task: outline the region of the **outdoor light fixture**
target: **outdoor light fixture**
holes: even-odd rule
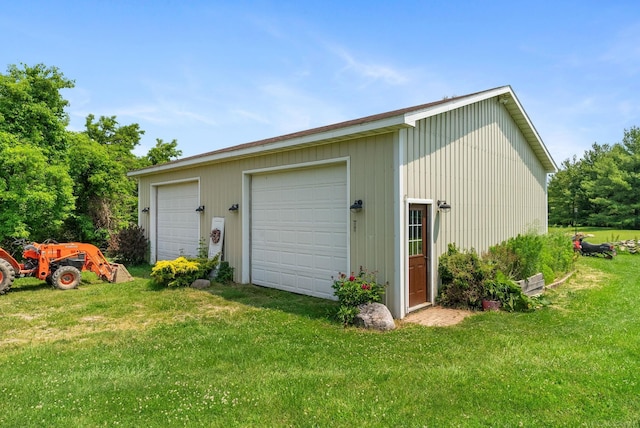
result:
[[[498,102],[504,105],[505,105],[509,102],[509,98],[506,96],[501,96],[498,98]]]
[[[149,213],[150,209],[149,207],[146,207],[142,209],[141,212],[144,213]]]
[[[232,205],[229,209],[229,211],[236,212],[239,210],[239,204],[236,203]]]
[[[350,210],[353,212],[358,212],[362,210],[363,206],[363,201],[359,199],[357,200],[355,200],[353,204],[350,206]]]
[[[438,200],[437,203],[438,209],[444,212],[447,212],[451,209],[451,205],[449,204],[444,200]]]
[[[203,213],[205,209],[205,207],[206,206],[202,205],[198,207],[194,210],[197,212]]]

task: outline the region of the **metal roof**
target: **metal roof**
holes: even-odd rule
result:
[[[221,149],[129,172],[129,176],[136,177],[224,160],[246,157],[320,144],[385,133],[402,128],[415,126],[416,121],[494,97],[499,97],[504,100],[505,106],[511,115],[547,172],[557,172],[557,166],[510,86],[503,86],[497,88],[457,97],[447,98],[437,101],[319,127]]]

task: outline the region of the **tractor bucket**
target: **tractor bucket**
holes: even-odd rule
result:
[[[120,283],[132,281],[134,279],[123,264],[111,264],[114,273],[112,278],[110,282],[115,283]]]

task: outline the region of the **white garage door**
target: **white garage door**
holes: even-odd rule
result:
[[[253,176],[251,186],[251,267],[252,283],[323,298],[334,298],[331,277],[347,270],[347,241],[348,227],[347,172],[344,164],[300,170],[294,170]]]
[[[157,218],[156,222],[157,230],[157,260],[170,260],[182,255],[196,257],[199,243],[199,234],[200,214],[194,210],[198,207],[199,198],[198,193],[198,182],[186,182],[157,187]]]

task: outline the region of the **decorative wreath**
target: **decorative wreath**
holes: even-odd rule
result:
[[[216,228],[211,231],[210,236],[212,240],[213,243],[215,244],[219,243],[221,235],[221,233],[220,229]]]

